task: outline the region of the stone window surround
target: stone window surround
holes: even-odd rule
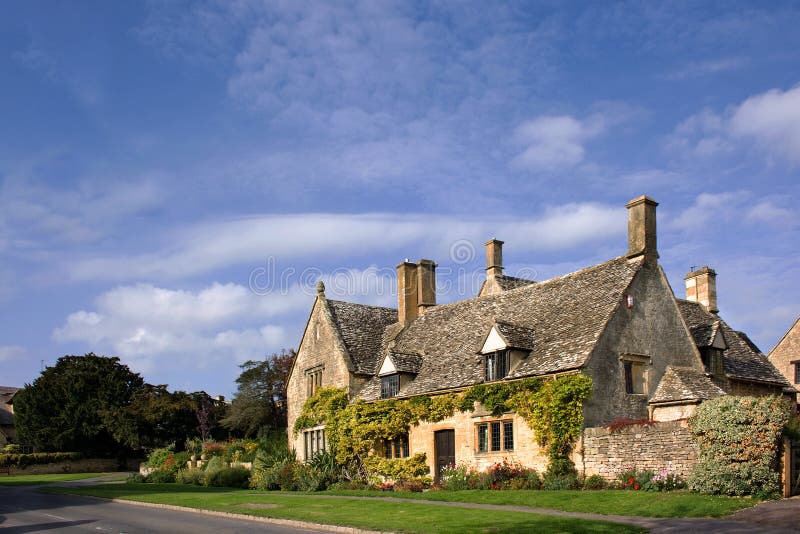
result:
[[[381,376],[381,397],[382,399],[395,397],[399,393],[400,380],[399,373],[392,373],[392,374]]]
[[[319,365],[316,365],[306,369],[303,374],[306,376],[307,388],[307,396],[311,397],[318,389],[322,387],[322,377],[325,366],[323,364]]]
[[[495,454],[499,453],[510,452],[514,450],[514,437],[513,433],[514,429],[513,419],[508,419],[503,418],[483,421],[474,423],[475,433],[475,454],[481,455],[488,454]],[[493,428],[499,428],[499,448],[494,448],[493,439]],[[482,428],[485,429],[484,443],[481,443]],[[510,438],[507,434],[510,428],[511,433]]]
[[[410,455],[409,434],[405,433],[392,440],[384,440],[384,457],[388,459],[393,459],[408,458]]]
[[[318,426],[303,430],[304,461],[310,461],[317,453],[328,450],[327,449],[328,444],[324,426]]]
[[[648,381],[649,367],[652,366],[652,358],[648,355],[632,353],[622,353],[619,358],[621,370],[621,374],[623,381],[623,389],[627,395],[647,396],[649,394],[648,387]],[[639,392],[635,391],[636,383],[631,384],[634,391],[628,391],[627,382],[627,364],[631,364],[631,373],[635,367],[640,367],[642,374],[641,379],[642,391]],[[636,379],[632,374],[631,379]]]

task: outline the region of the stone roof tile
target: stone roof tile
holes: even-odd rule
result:
[[[654,404],[668,402],[711,399],[725,395],[724,391],[714,384],[703,371],[691,368],[668,366],[650,402]]]
[[[381,341],[386,327],[397,321],[397,311],[394,309],[332,300],[328,301],[332,315],[341,335],[354,366],[354,371],[358,374],[373,374],[382,353],[381,348]]]

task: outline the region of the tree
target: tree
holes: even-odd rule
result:
[[[111,429],[115,439],[132,449],[149,449],[167,446],[171,444],[182,445],[187,438],[197,436],[199,432],[196,414],[197,403],[194,395],[181,391],[169,392],[166,385],[155,385],[145,384],[142,388],[134,393],[129,404],[120,410],[104,413],[106,422]]]
[[[124,446],[114,435],[120,424],[116,417],[131,401],[132,397],[144,387],[144,379],[119,362],[119,358],[98,356],[90,353],[83,356],[65,356],[58,359],[56,365],[43,371],[40,377],[17,393],[14,400],[15,423],[21,442],[43,451],[75,451],[90,455],[111,456],[119,454]]]
[[[266,357],[264,361],[248,361],[241,365],[242,372],[236,381],[238,385],[237,390],[226,417],[220,423],[232,431],[239,432],[248,437],[275,429],[286,428],[286,382],[296,355],[294,349],[284,350]]]

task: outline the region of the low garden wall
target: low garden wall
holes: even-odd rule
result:
[[[611,430],[605,427],[587,428],[583,431],[582,455],[583,468],[587,475],[598,474],[611,481],[621,472],[632,467],[657,473],[667,467],[685,476],[690,473],[697,462],[698,448],[689,431],[685,420],[639,425],[631,425]]]
[[[34,464],[23,466],[10,466],[0,468],[0,474],[18,475],[72,473],[112,472],[120,470],[120,462],[116,459],[86,458],[79,459],[40,464]],[[126,466],[122,466],[129,470],[136,470],[138,465],[138,460],[129,460]]]

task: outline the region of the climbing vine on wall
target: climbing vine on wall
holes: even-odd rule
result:
[[[346,390],[335,388],[323,388],[307,400],[294,426],[294,432],[325,423],[326,437],[337,460],[342,463],[354,460],[364,461],[382,440],[395,438],[421,422],[438,422],[453,416],[456,411],[472,412],[478,403],[495,415],[511,412],[519,413],[534,431],[538,443],[545,448],[550,460],[566,458],[572,444],[579,437],[583,424],[582,407],[591,394],[591,378],[581,374],[551,378],[534,377],[512,382],[480,384],[461,392],[432,396],[420,396],[407,399],[386,399],[368,403],[359,399],[349,404]]]

